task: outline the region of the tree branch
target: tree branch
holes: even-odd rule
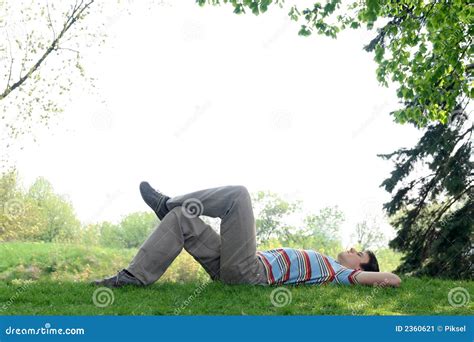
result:
[[[72,26],[80,17],[84,12],[95,0],[89,0],[85,5],[83,0],[77,7],[77,0],[75,5],[73,8],[71,14],[67,19],[61,31],[58,36],[54,39],[50,45],[43,54],[38,60],[29,70],[27,74],[23,76],[16,82],[10,87],[8,86],[0,96],[0,101],[5,98],[14,90],[19,87],[26,82],[31,75],[39,68],[52,51],[56,49],[61,39]]]

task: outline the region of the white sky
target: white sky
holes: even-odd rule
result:
[[[129,212],[147,210],[138,191],[139,181],[145,180],[169,195],[229,184],[243,184],[251,191],[270,190],[304,202],[306,211],[316,212],[324,206],[338,205],[346,215],[343,238],[347,245],[350,230],[368,213],[381,212],[381,205],[391,197],[379,185],[390,173],[393,166],[375,155],[416,143],[420,133],[410,126],[394,124],[388,112],[398,107],[394,89],[383,88],[376,82],[374,57],[361,49],[374,33],[351,31],[343,34],[336,40],[315,35],[306,39],[297,35],[299,25],[289,20],[286,10],[276,8],[261,16],[233,14],[230,6],[201,8],[191,2],[147,6],[139,3],[131,4],[132,12],[112,15],[106,19],[109,38],[99,51],[92,49],[86,51],[85,67],[89,75],[97,77],[98,95],[90,95],[86,92],[73,94],[73,100],[53,128],[37,132],[38,144],[29,143],[15,158],[26,187],[38,176],[46,177],[59,193],[68,195],[83,222],[106,220],[116,221]]]

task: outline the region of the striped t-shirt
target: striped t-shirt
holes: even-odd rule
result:
[[[305,250],[289,248],[279,248],[266,251],[258,251],[257,254],[263,263],[267,274],[267,280],[268,284],[299,284],[301,283],[319,285],[326,284],[343,284],[347,285],[358,284],[356,277],[361,271],[347,268],[343,266],[334,259],[313,250]]]

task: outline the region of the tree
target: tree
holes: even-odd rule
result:
[[[308,215],[305,219],[306,226],[306,230],[310,235],[323,237],[326,240],[339,241],[341,237],[340,234],[340,230],[341,226],[345,219],[343,212],[339,210],[337,206],[333,207],[326,207],[320,210],[318,214],[314,214]]]
[[[368,218],[359,223],[357,223],[354,231],[352,237],[362,250],[370,249],[371,248],[376,249],[382,245],[385,237],[383,233],[380,228],[380,226],[376,219],[372,218],[372,219]]]
[[[256,221],[256,233],[258,245],[259,244],[271,238],[283,239],[288,238],[294,228],[294,227],[286,223],[285,219],[300,209],[300,202],[288,202],[281,198],[278,194],[267,191],[259,191],[253,195],[252,202],[254,206]]]
[[[261,248],[270,249],[283,246],[307,249],[315,249],[323,253],[336,255],[341,250],[340,233],[340,229],[344,219],[343,213],[337,207],[327,207],[322,209],[316,214],[310,214],[304,217],[304,226],[299,226],[302,217],[301,206],[301,201],[296,201],[290,202],[284,199],[279,195],[275,193],[267,191],[260,191],[252,195],[252,201],[254,208],[256,222],[257,240],[258,244]]]
[[[142,244],[157,225],[158,221],[154,213],[146,212],[135,212],[137,213],[132,213],[123,218],[119,225],[119,231],[118,235],[123,242],[123,247],[128,248],[133,248],[138,247]]]
[[[96,11],[100,11],[101,6],[93,0],[86,0],[53,2],[45,1],[34,2],[23,0],[2,0],[0,4],[0,61],[0,105],[1,119],[5,126],[7,135],[3,138],[6,142],[6,148],[10,145],[9,140],[31,132],[34,124],[47,125],[52,115],[61,112],[67,95],[73,84],[81,77],[92,83],[92,78],[87,78],[82,63],[81,50],[98,40],[99,35],[85,26],[85,18],[89,16],[94,5]]]
[[[431,124],[416,146],[409,149],[404,148],[389,154],[380,155],[382,158],[395,161],[395,167],[390,176],[380,185],[393,195],[391,201],[383,205],[398,230],[397,235],[389,244],[393,249],[407,253],[397,271],[401,272],[453,278],[472,278],[472,268],[474,257],[472,250],[472,238],[474,226],[473,184],[472,137],[474,126],[469,121],[466,113],[460,112],[447,124]],[[427,167],[415,176],[416,166]]]
[[[57,241],[64,242],[72,242],[77,240],[81,229],[81,225],[75,214],[72,204],[65,198],[55,193],[51,183],[41,176],[31,186],[26,196],[31,202],[35,203],[41,215],[41,220],[45,223],[42,230],[38,234],[37,238],[42,241],[49,242]]]
[[[396,121],[402,123],[409,122],[421,128],[431,122],[448,122],[452,112],[459,106],[465,107],[474,96],[474,87],[470,80],[474,69],[472,38],[474,34],[474,13],[469,2],[461,0],[429,1],[400,0],[396,1],[380,0],[369,0],[343,4],[341,0],[329,0],[324,4],[316,1],[313,6],[302,9],[296,5],[291,7],[288,14],[293,21],[304,21],[299,32],[300,36],[309,36],[314,32],[334,38],[344,29],[357,29],[362,27],[378,30],[373,39],[365,46],[365,50],[374,54],[374,60],[378,64],[377,78],[381,84],[387,86],[389,81],[398,83],[397,95],[404,106],[392,112]],[[230,3],[236,14],[245,13],[247,9],[256,15],[266,12],[272,3],[282,8],[284,0],[251,0],[247,1],[227,0],[196,0],[202,7],[206,2],[215,5]]]
[[[122,248],[125,244],[123,240],[123,237],[120,230],[118,226],[106,221],[97,224],[97,228],[99,232],[99,244],[106,247],[118,248]]]
[[[37,206],[25,196],[23,189],[18,185],[18,174],[16,170],[12,169],[3,172],[0,178],[0,241],[23,240],[35,240],[40,232],[44,229],[45,223]]]
[[[341,234],[340,230],[343,222],[345,220],[343,212],[336,206],[323,208],[316,214],[310,214],[305,217],[305,227],[292,239],[305,248],[313,248],[321,252],[325,253],[329,252],[333,254],[341,249]]]
[[[82,226],[80,230],[80,233],[77,238],[77,242],[81,244],[89,246],[98,245],[100,244],[100,229],[99,225],[95,224],[87,224],[83,226]]]
[[[310,214],[304,217],[304,224],[302,227],[294,226],[276,240],[265,241],[265,248],[271,248],[279,247],[282,245],[289,247],[301,249],[313,249],[328,255],[337,255],[342,249],[340,237],[340,229],[344,219],[344,215],[337,207],[326,207],[322,209],[316,214]]]

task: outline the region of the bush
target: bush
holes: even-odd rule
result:
[[[97,239],[101,246],[116,248],[137,248],[145,241],[152,231],[156,228],[158,221],[154,213],[142,212],[135,212],[124,217],[121,222],[117,225],[108,222],[104,222],[94,225],[93,224],[89,229],[99,234]]]
[[[41,214],[41,218],[44,223],[43,227],[36,239],[47,242],[72,242],[77,241],[77,237],[81,227],[80,221],[77,218],[71,203],[66,198],[55,193],[51,184],[45,179],[40,176],[29,189],[27,196],[31,201],[35,203]]]
[[[54,193],[52,186],[48,181],[40,177],[35,182],[26,193],[18,184],[18,175],[15,170],[11,170],[4,173],[0,179],[0,196],[2,207],[0,213],[0,241],[8,241],[15,240],[72,242],[77,240],[78,234],[80,231],[80,222],[76,217],[72,205],[66,198]]]
[[[44,229],[46,222],[35,202],[26,196],[25,192],[20,187],[18,183],[18,174],[14,169],[3,173],[0,179],[0,202],[2,206],[0,209],[0,241],[23,240],[38,240],[40,234]]]
[[[121,236],[124,246],[122,247],[128,248],[139,247],[156,227],[158,222],[157,216],[153,213],[147,212],[137,212],[128,215],[123,219],[119,225],[120,236]]]

